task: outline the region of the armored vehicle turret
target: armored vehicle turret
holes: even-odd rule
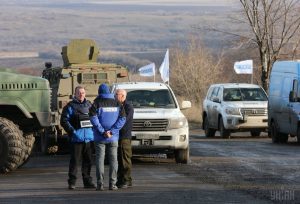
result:
[[[59,123],[63,107],[73,98],[75,87],[79,85],[85,87],[86,91],[86,96],[88,100],[93,101],[98,93],[98,88],[101,83],[105,83],[109,84],[120,82],[129,81],[128,71],[126,68],[116,64],[109,64],[99,63],[97,60],[100,51],[94,40],[88,39],[72,39],[67,46],[62,47],[62,51],[63,67],[52,67],[51,63],[45,63],[46,68],[43,71],[42,76],[49,81],[52,92],[51,109],[55,118],[56,124],[49,128],[45,129],[41,136],[41,152],[48,153],[57,151],[57,141],[61,138],[66,135]]]

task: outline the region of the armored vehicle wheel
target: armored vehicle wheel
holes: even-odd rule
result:
[[[23,158],[23,164],[22,162],[21,166],[25,164],[28,161],[32,151],[35,140],[35,136],[34,138],[33,134],[29,134],[31,135],[27,135],[24,137],[25,141],[24,140],[25,148],[25,154]]]
[[[208,137],[214,137],[215,135],[216,130],[213,129],[209,127],[209,124],[208,117],[205,117],[204,122],[204,126],[205,136]]]
[[[0,117],[0,156],[1,154],[0,161],[0,169],[1,173],[6,173],[10,171],[14,170],[20,165],[21,165],[24,154],[23,145],[24,147],[24,140],[22,134],[17,125],[16,125],[11,121],[7,119],[3,118]]]
[[[181,149],[175,150],[175,159],[176,163],[180,163],[187,164],[189,159],[189,148],[185,149]]]

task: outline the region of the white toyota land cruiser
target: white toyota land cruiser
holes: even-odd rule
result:
[[[114,92],[118,89],[125,89],[127,92],[127,101],[133,104],[134,109],[132,139],[132,147],[134,153],[165,153],[169,157],[175,156],[176,163],[187,163],[189,159],[189,128],[187,119],[182,113],[180,109],[191,108],[191,101],[183,101],[180,107],[171,88],[167,84],[151,82],[126,82],[124,83],[117,83],[112,85],[112,92]]]
[[[203,128],[207,137],[211,137],[215,136],[215,131],[220,130],[220,136],[225,138],[229,137],[231,132],[250,131],[252,136],[259,136],[262,131],[266,131],[268,126],[268,120],[267,107],[268,99],[264,90],[259,86],[254,84],[238,83],[227,83],[223,84],[215,84],[211,85],[203,102],[203,111],[202,115],[203,121]]]

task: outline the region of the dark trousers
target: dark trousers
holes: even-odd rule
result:
[[[132,171],[132,161],[131,163],[132,154],[131,139],[121,139],[119,140],[118,155],[118,184],[124,184],[122,183],[132,184],[131,169]]]
[[[92,163],[92,157],[91,144],[90,142],[88,143],[71,143],[70,147],[70,151],[71,157],[69,165],[69,170],[68,177],[69,175],[68,183],[70,184],[74,184],[76,183],[77,175],[77,168],[81,161],[81,167],[82,177],[84,185],[89,183],[92,182],[92,178],[90,175]]]

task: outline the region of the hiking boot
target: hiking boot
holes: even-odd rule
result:
[[[129,187],[126,183],[124,183],[119,185],[116,187],[123,189],[125,189]]]
[[[109,187],[109,190],[118,190],[118,187],[115,185],[113,185]]]
[[[119,188],[125,189],[131,187],[132,187],[132,183],[130,183],[124,182],[126,183],[122,183],[116,186]]]
[[[69,184],[68,189],[73,190],[76,188],[75,185],[76,184]]]
[[[104,189],[103,185],[97,185],[96,191],[104,191]]]
[[[84,188],[96,188],[95,184],[91,182],[84,184]]]

